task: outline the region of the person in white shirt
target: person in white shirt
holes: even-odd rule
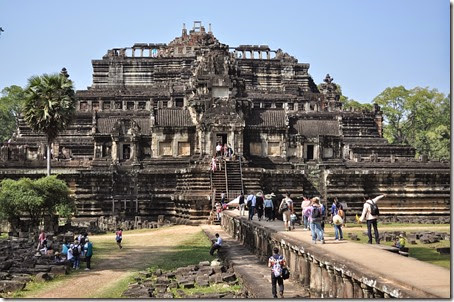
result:
[[[363,208],[362,214],[360,218],[359,219],[360,222],[363,222],[365,218],[367,222],[368,234],[368,243],[372,245],[372,234],[371,230],[373,226],[374,232],[375,240],[377,244],[380,244],[379,231],[378,233],[377,222],[378,215],[373,215],[372,212],[372,206],[376,204],[377,201],[386,196],[386,194],[385,194],[378,196],[371,200],[367,194],[364,198],[365,202]]]
[[[221,143],[218,143],[216,147],[216,156],[220,156],[222,155],[221,152],[222,148]]]
[[[217,232],[215,235],[216,239],[216,240],[213,244],[210,250],[210,255],[214,256],[214,251],[217,250],[219,250],[222,245],[222,239]]]

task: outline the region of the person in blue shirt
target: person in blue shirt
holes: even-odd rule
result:
[[[215,250],[219,250],[222,245],[222,239],[217,232],[215,235],[216,238],[215,241],[212,246],[210,250],[210,255],[213,256]]]
[[[67,256],[67,255],[69,247],[68,243],[65,241],[62,245],[62,247],[61,254],[65,256],[66,258]]]
[[[91,268],[91,258],[93,254],[93,245],[91,241],[90,242],[88,238],[86,238],[84,248],[85,252],[86,268],[85,270],[90,270]]]

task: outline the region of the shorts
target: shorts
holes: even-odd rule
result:
[[[282,213],[283,217],[283,221],[286,222],[290,221],[290,211],[288,210],[286,211],[285,211]]]

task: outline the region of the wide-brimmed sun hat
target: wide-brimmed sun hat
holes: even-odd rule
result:
[[[256,195],[256,196],[261,197],[263,196],[263,193],[262,192],[258,192]]]
[[[265,199],[272,199],[272,195],[270,194],[266,194],[265,197]]]
[[[276,197],[276,195],[272,192],[270,195],[273,197]]]

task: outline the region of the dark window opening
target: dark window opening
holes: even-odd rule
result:
[[[133,110],[134,108],[134,102],[127,102],[127,110]]]
[[[271,103],[265,103],[265,109],[271,108]]]
[[[124,146],[123,144],[123,158],[124,160],[128,160],[130,157],[130,146],[129,144],[125,144]]]
[[[163,106],[162,104],[163,108],[167,108],[168,106],[168,101],[162,101]]]
[[[254,102],[253,104],[253,108],[260,108],[260,102]]]
[[[307,145],[307,159],[309,160],[313,160],[314,158],[314,145]]]
[[[109,110],[111,105],[110,102],[104,102],[103,105],[103,109],[105,110]]]
[[[115,102],[115,109],[122,109],[122,102]]]
[[[277,103],[275,104],[276,108],[283,108],[283,103]]]
[[[288,103],[288,110],[294,110],[294,104],[292,103]]]
[[[146,102],[139,102],[138,105],[138,109],[142,110],[146,109]]]
[[[176,98],[175,101],[175,107],[183,107],[184,103],[184,102],[183,98]]]

